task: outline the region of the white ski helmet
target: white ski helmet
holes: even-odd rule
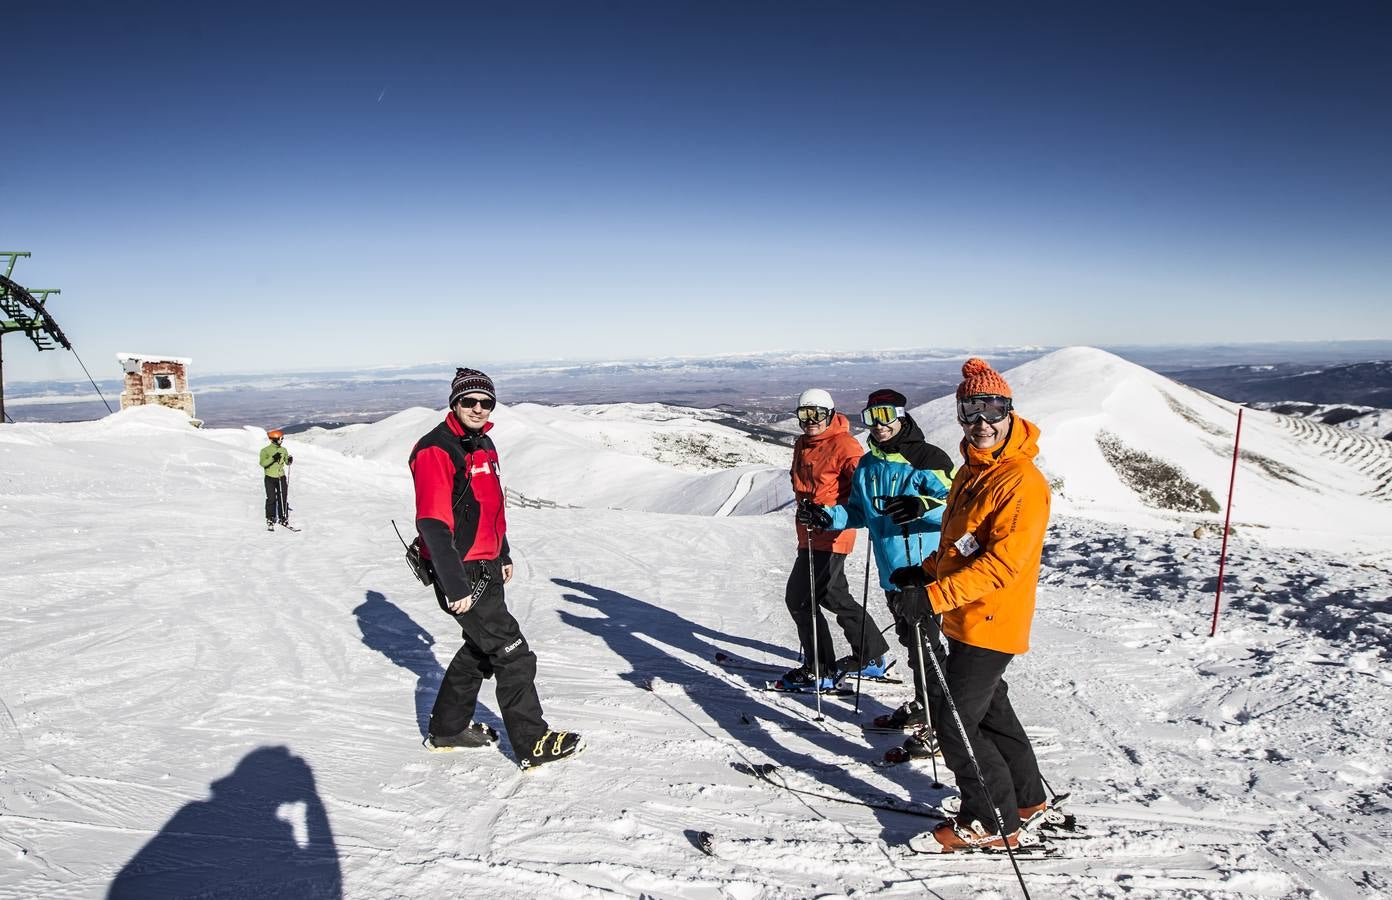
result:
[[[821,389],[808,389],[801,394],[798,401],[798,408],[807,407],[816,407],[831,410],[835,409],[834,403],[829,393]]]

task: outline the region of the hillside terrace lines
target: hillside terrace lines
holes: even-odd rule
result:
[[[1375,483],[1373,488],[1363,491],[1363,495],[1392,503],[1392,441],[1372,438],[1350,430],[1314,422],[1304,418],[1270,413],[1280,426],[1314,447],[1323,456],[1341,463],[1369,477]]]

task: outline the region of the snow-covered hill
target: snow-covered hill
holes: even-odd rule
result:
[[[740,431],[713,421],[715,414],[657,404],[618,404],[611,406],[547,406],[524,404],[498,407],[492,419],[496,427],[491,433],[503,453],[503,478],[510,489],[531,500],[561,505],[709,515],[757,515],[786,506],[793,500],[786,473],[792,457],[790,448],[755,440]],[[440,420],[444,412],[415,408],[370,425],[354,425],[332,430],[314,429],[295,437],[312,444],[403,467],[415,441]]]
[[[408,572],[387,519],[413,515],[405,451],[440,414],[413,410],[383,424],[292,443],[291,499],[302,533],[263,531],[257,430],[192,430],[177,412],[142,408],[90,423],[0,427],[0,529],[7,558],[0,585],[0,897],[419,897],[1015,897],[1019,889],[1005,860],[917,858],[902,845],[926,820],[767,788],[735,767],[774,762],[794,786],[832,797],[942,798],[927,769],[870,767],[893,738],[863,734],[858,723],[906,699],[904,687],[870,685],[860,703],[829,699],[821,727],[804,699],[752,690],[762,673],[725,671],[712,660],[720,651],[777,669],[794,663],[794,636],[781,596],[794,549],[789,516],[660,515],[639,510],[514,508],[509,514],[517,572],[508,598],[540,659],[539,688],[552,724],[584,732],[589,748],[576,760],[520,775],[503,749],[435,756],[420,748],[421,728],[459,632]],[[1024,875],[1036,897],[1277,898],[1387,896],[1391,890],[1392,676],[1392,573],[1364,552],[1283,551],[1249,528],[1234,540],[1220,637],[1206,638],[1218,547],[1139,513],[1124,525],[1060,514],[1051,528],[1032,652],[1011,664],[1011,690],[1053,788],[1067,792],[1089,831],[1058,859],[1029,861]],[[687,472],[634,478],[656,463],[548,425],[558,413],[503,410],[499,430],[505,473],[541,498],[679,503],[681,486],[720,476]],[[1018,372],[1010,375],[1027,415],[1057,416]],[[548,483],[542,467],[567,459],[574,471]],[[698,831],[714,834],[713,858],[693,846]],[[691,488],[703,513],[722,491]],[[499,725],[488,687],[480,717]],[[859,586],[863,542],[849,565]]]
[[[1019,412],[1042,427],[1040,466],[1051,479],[1058,511],[1121,523],[1143,523],[1151,528],[1190,530],[1203,523],[1211,534],[1220,527],[1229,484],[1237,406],[1180,384],[1102,350],[1080,347],[1060,350],[1005,372]],[[1244,419],[1233,511],[1234,530],[1283,546],[1357,550],[1387,559],[1392,548],[1392,443],[1341,429],[1260,410],[1247,410]],[[956,451],[961,436],[951,396],[912,409],[929,440]]]

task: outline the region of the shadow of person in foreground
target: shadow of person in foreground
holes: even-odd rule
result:
[[[353,610],[365,645],[380,653],[392,662],[416,675],[417,679],[414,695],[416,717],[421,736],[426,736],[435,695],[444,675],[444,669],[435,658],[433,651],[434,637],[404,611],[392,603],[380,591],[368,590],[362,603]]]
[[[733,638],[692,622],[668,610],[613,590],[555,577],[552,582],[575,593],[562,594],[564,600],[603,613],[598,617],[581,616],[562,610],[559,615],[566,624],[599,637],[633,669],[619,677],[640,688],[647,688],[654,676],[682,687],[687,696],[710,718],[719,730],[754,754],[735,748],[746,763],[760,763],[759,755],[855,796],[882,797],[884,792],[858,778],[850,762],[872,754],[864,744],[849,739],[836,729],[812,725],[810,708],[802,715],[786,710],[779,701],[763,702],[762,696],[741,688],[721,675],[703,669],[664,649],[664,644],[699,659],[712,660],[717,648],[709,639],[733,641],[746,646],[768,647],[761,642]],[[905,839],[926,827],[922,819],[878,809],[874,813],[887,840]],[[914,799],[935,803],[948,792],[942,788],[933,791],[927,776],[906,765],[885,776],[913,788]],[[790,733],[795,733],[836,759],[824,762],[789,745]],[[828,699],[825,710],[828,719],[846,720],[851,714]]]
[[[211,800],[188,803],[119,872],[110,886],[107,900],[159,900],[190,897],[263,897],[335,900],[342,897],[342,878],[334,838],[309,765],[283,746],[258,748],[243,758],[231,774],[211,783]]]

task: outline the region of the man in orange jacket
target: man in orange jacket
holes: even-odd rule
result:
[[[852,598],[845,575],[845,561],[854,546],[855,530],[830,530],[831,516],[824,508],[845,504],[849,499],[854,471],[864,449],[850,433],[847,417],[835,411],[831,396],[825,390],[812,389],[802,392],[796,413],[803,434],[796,442],[790,475],[798,506],[797,517],[798,554],[785,589],[785,602],[798,630],[804,663],[781,678],[781,687],[796,690],[812,690],[816,676],[820,676],[820,690],[832,689],[841,673],[822,607],[834,614],[850,650],[846,666],[857,669],[876,662],[882,669],[888,645],[878,626]],[[813,602],[813,577],[817,598]]]
[[[973,848],[1004,849],[1002,831],[1015,847],[1021,825],[1046,813],[1045,795],[1034,751],[1011,705],[1003,675],[1013,656],[1027,651],[1044,537],[1051,507],[1048,482],[1033,461],[1038,452],[1039,428],[1014,412],[1011,388],[984,360],[972,358],[962,366],[964,379],[957,389],[957,417],[964,434],[961,449],[965,463],[956,476],[946,505],[939,548],[919,566],[897,569],[890,579],[904,590],[901,612],[910,623],[941,613],[941,629],[950,641],[945,677],[950,697],[937,702],[934,712],[942,751],[961,793],[960,814],[910,843],[914,849],[926,852],[951,852]]]

